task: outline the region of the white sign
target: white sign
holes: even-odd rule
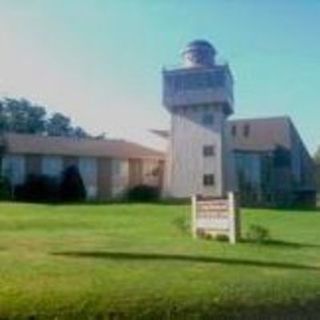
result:
[[[215,236],[220,235],[226,235],[231,243],[235,243],[239,234],[239,211],[237,207],[235,197],[233,193],[229,193],[227,198],[218,198],[210,197],[192,196],[192,232],[194,237],[196,237],[200,234],[210,234]]]

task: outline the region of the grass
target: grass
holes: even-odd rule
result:
[[[3,203],[0,207],[0,319],[208,319],[319,319],[320,309],[320,212],[261,210],[243,210],[243,235],[251,224],[257,224],[268,228],[273,239],[264,245],[245,242],[232,246],[226,243],[192,239],[188,231],[189,207],[182,205],[79,205],[61,206]]]

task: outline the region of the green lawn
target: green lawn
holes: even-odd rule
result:
[[[260,210],[242,210],[244,234],[249,224],[258,224],[269,228],[273,241],[267,244],[240,243],[234,246],[209,240],[193,240],[186,227],[190,213],[190,207],[181,205],[97,205],[57,206],[1,203],[0,208],[0,319],[203,319],[265,319],[286,319],[320,319],[320,301],[320,212]]]

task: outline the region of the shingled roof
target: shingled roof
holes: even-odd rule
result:
[[[101,139],[58,137],[52,137],[28,134],[13,134],[11,133],[2,135],[2,143],[5,146],[6,152],[18,154],[35,154],[48,155],[71,156],[105,157],[120,158],[126,159],[133,158],[148,158],[161,159],[165,157],[163,153],[150,148],[145,147],[138,144],[123,140]]]

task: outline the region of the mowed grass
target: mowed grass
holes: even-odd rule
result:
[[[0,203],[0,319],[221,319],[265,319],[277,318],[282,319],[319,319],[320,289],[320,212],[261,210],[242,210],[243,235],[250,224],[258,224],[269,229],[273,240],[266,244],[240,243],[234,246],[210,240],[192,240],[188,229],[190,210],[189,206],[157,204],[153,205],[132,204],[114,205],[75,205],[65,206]]]

